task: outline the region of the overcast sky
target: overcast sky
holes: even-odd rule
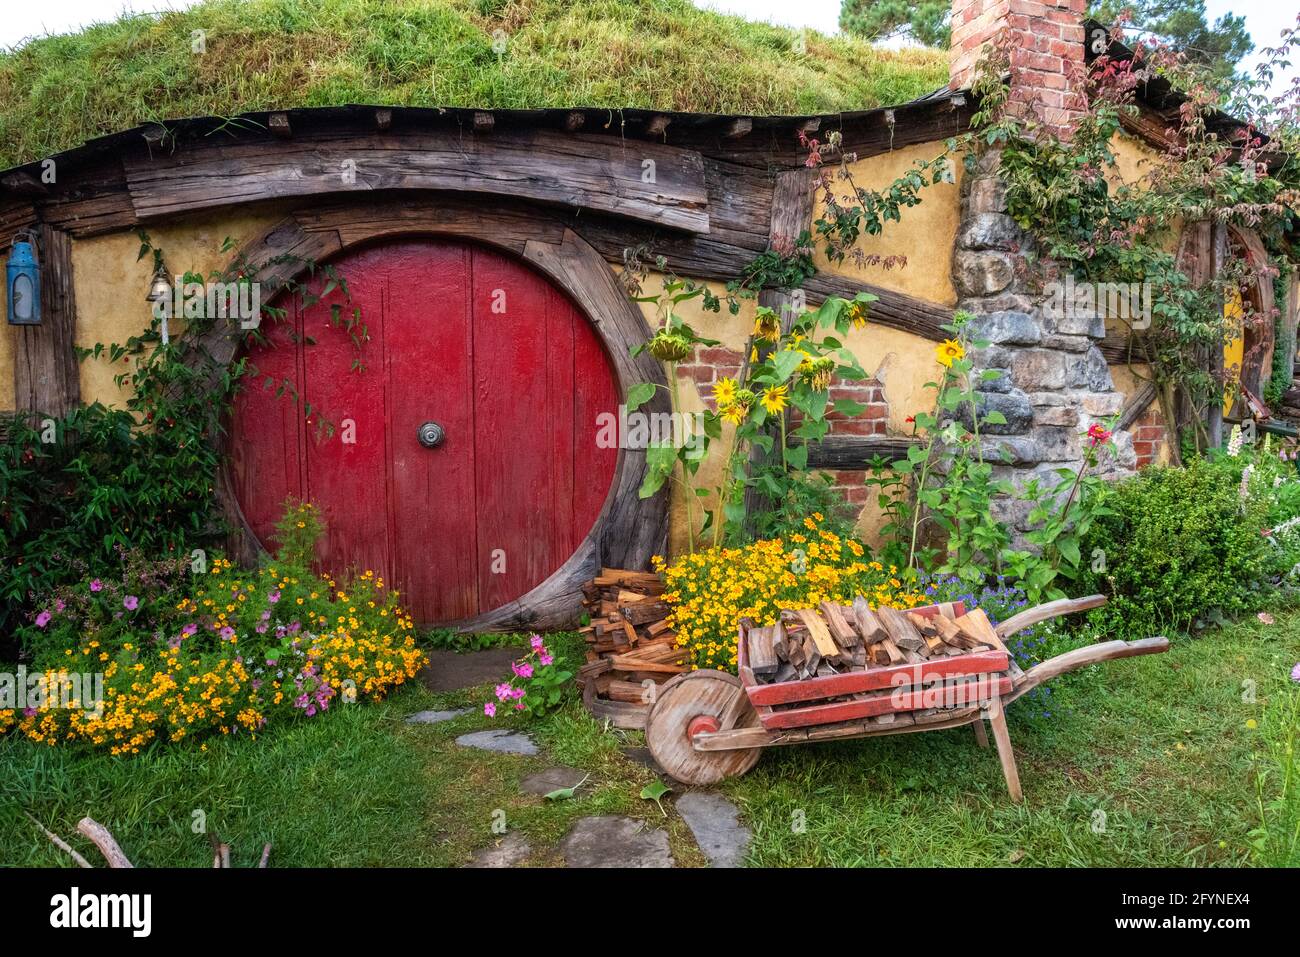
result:
[[[123,11],[152,11],[192,6],[192,0],[40,0],[33,2],[6,0],[0,19],[0,46],[9,47],[35,35],[68,32],[94,22],[113,18]],[[697,5],[796,27],[808,27],[827,33],[837,32],[840,0],[695,0]],[[1281,30],[1295,23],[1297,0],[1271,0],[1267,3],[1224,0],[1207,0],[1207,12],[1212,20],[1228,12],[1245,15],[1248,27],[1257,47],[1276,45]],[[1291,76],[1300,70],[1298,62],[1292,67]]]

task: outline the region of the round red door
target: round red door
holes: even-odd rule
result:
[[[233,418],[232,475],[241,507],[252,530],[269,548],[286,498],[309,500],[321,509],[328,529],[317,555],[322,570],[372,569],[403,594],[403,603],[422,624],[458,621],[501,606],[541,583],[570,557],[596,521],[612,483],[618,450],[597,447],[597,416],[617,412],[618,392],[612,368],[589,322],[567,297],[529,266],[485,247],[441,239],[412,239],[351,252],[333,263],[350,290],[350,306],[339,290],[307,308],[286,301],[284,322],[262,324],[269,343],[249,355],[256,370],[238,397]],[[332,316],[331,305],[342,305],[345,320],[357,306],[370,338],[361,352]],[[275,395],[284,380],[294,384],[300,399]]]

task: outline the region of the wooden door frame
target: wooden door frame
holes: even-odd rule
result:
[[[639,383],[663,386],[642,409],[648,413],[671,411],[663,367],[646,352],[634,358],[629,351],[651,334],[642,313],[626,294],[608,263],[592,246],[544,210],[446,197],[425,196],[365,203],[355,200],[290,213],[242,250],[229,267],[254,264],[248,279],[261,283],[261,300],[268,303],[278,290],[305,272],[310,265],[373,242],[424,235],[459,239],[500,248],[534,268],[573,300],[593,327],[613,368],[621,401]],[[645,450],[620,448],[611,487],[595,524],[565,563],[540,584],[503,606],[465,620],[441,624],[464,631],[502,631],[572,627],[580,613],[581,586],[604,566],[642,569],[667,546],[668,500],[666,489],[645,500],[637,495],[647,471]],[[230,471],[230,431],[221,436],[223,468],[217,484],[222,510],[233,530],[228,548],[240,561],[253,562],[264,552],[241,510]],[[241,338],[236,325],[218,325],[205,337],[204,346],[222,367],[235,359]]]

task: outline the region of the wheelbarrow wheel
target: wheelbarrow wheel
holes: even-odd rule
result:
[[[737,676],[714,670],[700,670],[677,676],[660,687],[646,722],[646,741],[652,756],[668,775],[684,784],[707,785],[748,772],[758,760],[761,748],[697,752],[692,745],[692,737],[699,732],[745,728],[758,725],[758,717]]]

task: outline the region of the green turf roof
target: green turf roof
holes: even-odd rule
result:
[[[231,116],[248,111],[364,103],[385,105],[508,108],[591,106],[757,115],[827,113],[899,104],[931,91],[947,82],[947,53],[928,49],[886,51],[857,40],[827,37],[696,9],[688,0],[208,0],[182,12],[129,16],[73,34],[38,38],[0,56],[0,168],[23,163],[144,122],[204,115]],[[195,31],[202,31],[203,53],[194,53]]]

